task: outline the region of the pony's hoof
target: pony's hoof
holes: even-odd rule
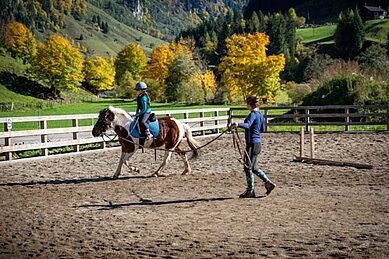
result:
[[[188,170],[186,171],[185,171],[181,174],[183,175],[187,175],[191,173],[192,172]]]
[[[157,173],[155,173],[149,176],[151,178],[157,177],[161,176]]]

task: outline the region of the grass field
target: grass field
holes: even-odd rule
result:
[[[330,25],[326,26],[322,26],[314,28],[303,28],[297,30],[297,37],[302,39],[303,43],[317,43],[326,44],[333,43],[333,36],[335,32],[336,25]],[[389,33],[389,19],[385,19],[383,20],[375,20],[366,22],[366,38],[369,40],[382,43],[386,42],[387,38],[387,34]]]

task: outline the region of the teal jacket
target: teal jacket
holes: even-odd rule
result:
[[[139,116],[146,113],[150,113],[151,112],[150,101],[148,96],[146,95],[148,94],[141,94],[137,96],[137,102],[136,115]]]

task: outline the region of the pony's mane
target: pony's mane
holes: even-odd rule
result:
[[[115,115],[114,120],[112,123],[115,125],[118,125],[124,127],[130,123],[131,123],[133,119],[132,118],[128,113],[128,112],[123,109],[114,107],[113,106],[109,106],[108,109]]]

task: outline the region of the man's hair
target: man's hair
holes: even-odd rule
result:
[[[251,95],[249,96],[248,96],[246,100],[247,104],[248,104],[255,107],[259,107],[259,98],[255,95]]]

